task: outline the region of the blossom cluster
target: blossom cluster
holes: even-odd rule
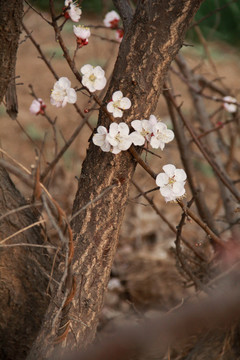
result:
[[[100,126],[97,128],[97,132],[93,137],[93,143],[101,148],[105,152],[112,152],[113,154],[117,154],[124,150],[128,150],[132,144],[137,146],[141,146],[145,144],[145,142],[149,142],[152,147],[156,149],[160,148],[162,151],[164,148],[166,143],[168,143],[174,139],[174,134],[172,130],[168,129],[165,124],[157,120],[155,116],[151,115],[149,120],[134,120],[130,123],[134,130],[131,134],[129,127],[126,123],[112,123],[109,128],[109,131],[105,126]]]
[[[125,122],[112,122],[108,129],[103,126],[98,126],[97,131],[93,136],[93,143],[101,148],[102,151],[117,154],[130,148],[132,144],[136,146],[142,146],[149,143],[152,148],[163,150],[166,144],[170,142],[174,139],[174,135],[173,131],[167,128],[166,124],[157,119],[154,115],[150,115],[149,119],[137,120],[131,121],[132,133],[129,127]],[[185,184],[187,176],[184,170],[178,169],[172,164],[163,165],[163,172],[158,174],[156,178],[156,183],[159,187],[160,191],[166,202],[173,201],[182,197],[185,193]],[[66,77],[61,77],[55,83],[52,90],[50,98],[51,104],[59,108],[64,107],[67,103],[74,104],[77,100],[77,95],[75,89],[71,87],[71,81]],[[99,66],[94,66],[87,64],[80,68],[82,75],[82,84],[91,92],[103,89],[107,82],[104,70]],[[119,90],[112,93],[111,100],[107,103],[106,109],[113,118],[122,118],[123,112],[129,109],[132,105],[131,100],[127,97]],[[116,38],[121,42],[123,35],[123,31],[119,26],[120,17],[115,11],[111,11],[105,15],[104,24],[105,26],[116,30]],[[64,17],[70,19],[74,22],[79,22],[82,12],[77,3],[72,0],[65,0]],[[73,30],[77,40],[77,47],[80,48],[88,44],[88,40],[91,35],[90,28],[80,25],[77,26],[73,25]],[[46,106],[42,99],[38,98],[33,101],[30,107],[30,112],[36,115],[40,114],[44,115]],[[225,96],[223,104],[227,111],[232,112],[236,111],[235,99]]]

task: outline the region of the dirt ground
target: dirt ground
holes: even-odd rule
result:
[[[191,294],[195,290],[183,286],[185,281],[175,266],[174,245],[175,236],[168,227],[142,198],[134,198],[139,194],[132,188],[120,239],[119,245],[101,319],[100,328],[109,334],[114,329],[116,324],[123,323],[131,318],[138,319],[143,316],[152,316],[155,311],[159,313],[167,311],[181,302],[182,298]],[[6,113],[4,105],[0,107],[1,132],[0,139],[2,148],[14,159],[29,169],[35,162],[36,150],[42,153],[42,170],[54,157],[56,144],[53,138],[53,130],[44,117],[33,115],[28,111],[33,98],[30,94],[29,84],[31,84],[37,96],[42,98],[47,106],[46,111],[52,120],[56,118],[57,142],[57,151],[63,146],[81,120],[74,107],[69,104],[61,110],[50,105],[50,96],[55,80],[29,39],[23,31],[19,48],[16,72],[19,109],[18,122],[11,120]],[[216,66],[216,72],[207,59],[202,46],[185,47],[181,50],[192,67],[199,65],[199,71],[210,80],[221,76],[225,85],[233,95],[239,98],[240,86],[239,80],[240,76],[239,50],[225,44],[211,43],[209,47],[212,59]],[[77,187],[77,181],[86,152],[91,130],[85,125],[82,131],[57,165],[49,190],[69,216]],[[66,76],[71,80],[74,87],[78,85],[67,65],[56,41],[52,30],[46,22],[30,10],[23,19],[25,24],[59,76]],[[89,44],[77,52],[76,63],[78,69],[88,63],[101,65],[106,71],[107,80],[110,77],[118,51],[118,44],[100,39],[95,34],[114,39],[114,34],[104,29],[93,29]],[[156,173],[160,172],[165,160],[181,168],[181,162],[175,140],[166,147],[163,160],[148,154],[147,159]],[[175,204],[166,204],[157,192],[150,194],[159,208],[175,227],[180,221],[181,209]],[[184,111],[190,118],[195,116],[186,87],[172,72],[171,77],[175,91],[180,93]],[[203,233],[191,223],[188,223],[184,233],[194,246],[200,242],[203,247],[208,245]],[[200,169],[199,174],[203,185],[209,193],[208,201],[213,203],[216,199],[214,191],[216,185],[210,172]],[[144,191],[156,187],[155,182],[139,167],[134,178]],[[75,39],[71,29],[73,24],[69,21],[63,29],[64,38],[72,55],[75,49]],[[171,126],[170,120],[165,103],[161,97],[154,114]],[[83,13],[81,24],[102,24],[100,18],[89,18]],[[28,199],[32,192],[13,176],[16,185]],[[80,96],[77,103],[82,111],[89,106],[88,97]],[[98,112],[95,110],[90,119],[91,126],[96,127]],[[209,111],[214,108],[215,104],[209,103]]]

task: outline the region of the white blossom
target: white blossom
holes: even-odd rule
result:
[[[105,17],[103,21],[105,26],[108,27],[113,28],[117,28],[118,26],[118,22],[119,24],[120,17],[116,11],[113,10],[109,12],[105,15]]]
[[[226,102],[224,102],[223,105],[226,111],[228,111],[230,113],[235,113],[237,110],[237,105],[228,103]],[[237,103],[237,100],[234,98],[230,96],[227,96],[223,98],[224,101],[228,101],[233,103]]]
[[[51,94],[50,100],[51,104],[56,106],[57,107],[63,107],[68,103],[74,104],[76,102],[77,98],[76,91],[72,88],[71,87],[71,83],[69,79],[65,77],[61,77],[54,85],[54,87]]]
[[[65,12],[64,17],[68,19],[69,18],[74,22],[78,22],[80,19],[82,12],[77,3],[71,0],[65,0],[65,7],[71,7]]]
[[[82,84],[89,89],[90,92],[95,92],[96,90],[100,90],[104,88],[106,84],[105,71],[99,66],[94,67],[89,64],[85,64],[80,70],[83,75],[82,80]]]
[[[44,110],[46,107],[46,105],[41,98],[36,99],[38,100],[34,99],[32,102],[31,107],[30,105],[29,111],[33,114],[37,115],[40,114],[44,114]]]
[[[114,117],[122,117],[123,115],[123,110],[129,109],[131,106],[131,102],[129,98],[125,97],[123,97],[123,93],[121,91],[117,91],[113,93],[112,97],[112,101],[110,101],[107,105],[107,110],[111,113],[112,113]]]
[[[185,193],[185,181],[187,177],[185,171],[182,169],[176,169],[175,165],[169,164],[168,164],[163,166],[164,173],[159,173],[156,178],[156,183],[160,188],[160,192],[165,199],[166,202],[170,201],[174,201],[177,199],[182,197]]]
[[[131,122],[131,126],[133,127],[135,131],[130,134],[132,141],[134,145],[140,146],[144,145],[145,141],[150,141],[152,132],[153,131],[153,127],[149,120],[143,119],[145,120],[134,120]]]
[[[88,39],[91,35],[91,32],[89,28],[84,26],[80,25],[77,26],[73,25],[73,29],[74,33],[75,34],[77,38],[77,42],[79,46],[80,47],[81,47],[88,44]]]
[[[109,142],[107,141],[106,137],[108,133],[107,129],[103,126],[99,126],[97,129],[97,134],[94,134],[93,139],[93,143],[96,145],[101,147],[102,151],[107,152],[108,152],[111,150],[111,146]]]
[[[122,122],[118,124],[116,123],[112,123],[109,128],[109,132],[106,137],[106,139],[110,144],[112,146],[111,151],[113,154],[117,154],[121,152],[122,151],[129,149],[132,144],[132,141],[130,136],[129,135],[129,129],[128,125],[123,122]]]
[[[149,121],[152,126],[152,127],[158,123],[160,121],[154,116],[156,115],[150,115],[149,120]]]
[[[150,145],[154,148],[156,149],[159,148],[162,150],[164,149],[166,143],[168,143],[174,139],[174,132],[171,130],[167,128],[166,124],[163,123],[159,121],[154,125],[153,126],[153,131],[152,136],[150,141]]]

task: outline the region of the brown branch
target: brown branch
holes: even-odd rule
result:
[[[84,117],[82,122],[78,125],[70,137],[62,148],[57,155],[43,172],[41,175],[41,181],[43,182],[51,170],[53,170],[56,165],[66,151],[71,145],[74,141],[82,129],[84,125],[88,122],[89,116],[90,118],[91,113]]]
[[[170,94],[169,98],[172,103],[174,107],[177,111],[181,119],[191,135],[194,140],[195,143],[209,164],[210,164],[214,171],[222,182],[229,190],[235,197],[239,202],[240,200],[240,196],[237,190],[233,185],[231,181],[227,176],[227,175],[222,172],[219,168],[215,162],[208,154],[204,147],[200,141],[197,137],[194,131],[187,120],[186,119],[183,115],[180,108],[176,103],[173,97]]]
[[[229,6],[229,5],[238,1],[239,0],[233,0],[231,1],[230,1],[221,7],[217,8],[196,22],[195,22],[191,25],[189,29],[198,25],[210,17],[218,12],[222,11],[224,9]]]
[[[190,159],[189,155],[190,149],[187,140],[185,136],[183,127],[176,118],[174,111],[173,106],[170,99],[171,91],[167,90],[167,86],[165,86],[166,90],[164,90],[163,94],[167,103],[169,113],[174,127],[174,131],[180,152],[182,161],[187,174],[188,181],[193,195],[195,199],[197,208],[200,215],[204,222],[206,222],[213,231],[215,229],[214,222],[213,218],[206,204],[199,184],[195,176]]]
[[[151,198],[147,196],[147,194],[142,191],[142,190],[134,180],[131,180],[132,183],[140,193],[148,202],[160,218],[166,223],[169,228],[173,233],[177,234],[177,231],[175,226],[173,226],[157,207],[154,202]],[[181,238],[184,243],[200,260],[205,261],[206,261],[206,259],[181,235]]]
[[[179,261],[183,270],[187,275],[193,282],[195,285],[196,289],[200,289],[204,291],[206,291],[206,289],[201,282],[193,273],[188,267],[184,256],[182,253],[181,246],[181,239],[182,229],[185,224],[186,219],[187,215],[185,211],[183,211],[180,222],[179,223],[177,227],[176,238],[175,242],[176,248],[176,254]]]

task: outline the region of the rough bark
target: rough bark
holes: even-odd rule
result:
[[[1,0],[0,3],[0,45],[1,43],[0,52],[0,104],[2,101],[10,81],[14,76],[15,72],[16,56],[21,26],[21,21],[23,13],[23,2],[20,0],[13,0],[7,1]]]
[[[40,328],[43,316],[47,308],[49,301],[45,292],[47,287],[48,281],[46,277],[46,271],[50,270],[51,263],[47,254],[43,251],[35,248],[15,246],[13,247],[3,247],[6,245],[12,245],[22,243],[27,243],[40,244],[44,241],[39,227],[34,227],[16,236],[5,242],[1,242],[6,238],[19,230],[37,221],[37,217],[30,208],[15,212],[7,216],[3,217],[5,214],[26,204],[26,202],[14,185],[5,170],[0,166],[0,310],[0,358],[4,360],[25,359]],[[0,101],[1,103],[9,85],[13,79],[14,74],[21,22],[23,11],[23,2],[18,0],[4,1],[0,0],[0,70]]]
[[[93,340],[98,322],[98,317],[102,307],[104,292],[108,281],[120,229],[128,196],[130,181],[134,171],[136,163],[129,153],[123,152],[116,156],[103,153],[91,143],[83,166],[79,186],[73,209],[74,214],[89,201],[99,195],[108,185],[117,184],[113,190],[74,219],[73,228],[76,234],[75,247],[74,272],[78,278],[78,286],[72,310],[85,325],[73,322],[73,331],[80,346],[84,346]],[[129,124],[133,119],[147,118],[155,109],[162,87],[165,76],[171,62],[182,45],[185,33],[193,16],[200,5],[201,1],[140,1],[137,8],[131,24],[120,47],[110,86],[104,101],[109,101],[113,91],[119,89],[132,100],[132,106],[123,120]],[[100,113],[99,124],[108,125],[109,121],[104,115]]]
[[[127,151],[116,156],[109,153],[104,153],[91,142],[83,165],[79,185],[73,208],[74,215],[90,201],[94,199],[110,186],[114,186],[112,190],[107,193],[98,201],[94,203],[74,218],[72,224],[75,235],[75,254],[73,262],[73,271],[76,282],[76,293],[68,314],[64,313],[65,323],[69,320],[71,324],[67,337],[60,345],[64,347],[75,348],[83,348],[94,339],[99,316],[103,303],[103,298],[109,277],[128,196],[130,181],[137,163]],[[170,1],[142,0],[138,5],[132,21],[128,28],[120,47],[111,82],[104,101],[108,103],[113,92],[119,89],[132,100],[132,108],[127,111],[122,120],[129,124],[134,119],[148,118],[155,108],[162,89],[162,85],[170,64],[182,45],[185,33],[193,16],[202,2],[201,0],[182,1],[174,0]],[[52,302],[47,313],[45,323],[28,359],[47,359],[52,352],[52,344],[58,333],[49,332],[49,325],[57,311]],[[109,119],[101,111],[98,124],[109,126]]]
[[[46,274],[50,267],[51,263],[48,256],[43,250],[29,247],[3,247],[6,245],[24,243],[29,243],[36,244],[43,243],[40,226],[34,227],[22,233],[3,243],[2,241],[19,230],[37,221],[37,217],[33,214],[32,209],[27,208],[1,218],[0,223],[0,319],[0,357],[2,360],[25,359],[38,332],[41,325],[44,314],[48,305],[48,299],[46,295],[46,290],[48,282]],[[12,210],[16,209],[27,204],[14,185],[5,170],[0,167],[0,217]]]

